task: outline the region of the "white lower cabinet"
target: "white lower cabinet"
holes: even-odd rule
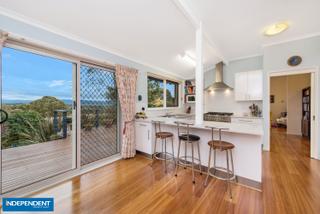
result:
[[[231,123],[249,124],[254,125],[260,125],[258,126],[262,125],[262,118],[248,117],[232,117],[231,119]]]
[[[136,150],[152,155],[152,124],[149,122],[143,122],[137,121],[135,122],[136,138]]]

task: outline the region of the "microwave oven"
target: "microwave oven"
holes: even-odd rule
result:
[[[186,103],[195,103],[195,95],[186,95]]]

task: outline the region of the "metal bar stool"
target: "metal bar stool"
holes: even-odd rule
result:
[[[208,142],[209,148],[210,146],[209,154],[208,167],[207,176],[205,182],[205,186],[207,185],[208,177],[210,176],[214,177],[218,179],[227,181],[227,187],[229,191],[230,198],[232,198],[232,192],[230,184],[231,181],[236,179],[236,177],[234,171],[234,167],[232,151],[235,147],[234,144],[224,141],[222,141],[222,133],[221,135],[222,130],[228,130],[228,128],[225,128],[207,127],[212,129],[212,140]],[[225,151],[226,153],[226,167],[216,166],[216,150],[220,150],[221,152]],[[210,168],[212,149],[214,153],[214,162],[213,167]],[[214,130],[218,130],[219,136],[219,140],[214,140]],[[217,175],[216,172],[217,170],[221,171],[227,174],[224,175]],[[229,154],[230,155],[231,169],[230,171],[229,160]]]
[[[161,131],[161,124],[165,122],[159,121],[152,121],[153,124],[154,122],[155,128],[155,137],[154,152],[152,156],[153,162],[155,159],[158,160],[164,161],[165,165],[165,172],[167,172],[167,160],[173,160],[174,162],[174,154],[173,137],[173,133],[169,132],[165,132]],[[167,138],[171,138],[172,153],[167,152]],[[161,141],[161,152],[157,152],[157,144],[159,138]]]
[[[199,166],[200,174],[202,176],[201,165],[200,147],[199,145],[200,137],[196,135],[190,134],[190,125],[194,125],[190,123],[180,122],[174,122],[177,124],[178,132],[179,143],[178,148],[178,152],[176,162],[176,169],[175,176],[177,176],[177,174],[179,166],[184,166],[184,168],[189,167],[191,166],[192,170],[192,180],[194,184],[195,182],[194,167],[195,164]],[[186,154],[184,156],[180,156],[181,141],[185,143],[184,149],[185,148],[184,154]],[[198,152],[198,158],[194,158],[194,144],[198,145],[197,146]],[[188,145],[191,145],[191,156],[187,155],[187,149]],[[184,132],[180,132],[183,128]],[[194,162],[196,161],[197,163]]]

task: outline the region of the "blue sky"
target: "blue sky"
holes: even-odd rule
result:
[[[2,70],[3,94],[2,96],[3,100],[33,100],[41,98],[43,96],[53,96],[62,99],[72,99],[72,78],[73,64],[70,62],[60,60],[14,49],[5,47],[2,53],[2,64],[3,68]]]

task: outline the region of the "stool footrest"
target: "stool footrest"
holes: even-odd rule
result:
[[[175,159],[174,155],[172,153],[168,153],[167,151],[167,153],[163,152],[157,152],[153,154],[153,158],[159,160],[173,160]],[[167,156],[167,158],[165,159],[165,153]]]
[[[177,164],[183,166],[192,166],[192,156],[180,156],[178,160],[177,159]],[[202,162],[198,159],[200,158],[194,158],[194,163],[195,161],[194,165],[198,165]]]
[[[230,180],[235,180],[236,177],[233,171],[229,170],[229,174],[227,169],[223,167],[211,167],[209,170],[209,175],[218,179],[228,181],[226,180],[232,181]],[[219,174],[217,176],[217,170]]]

